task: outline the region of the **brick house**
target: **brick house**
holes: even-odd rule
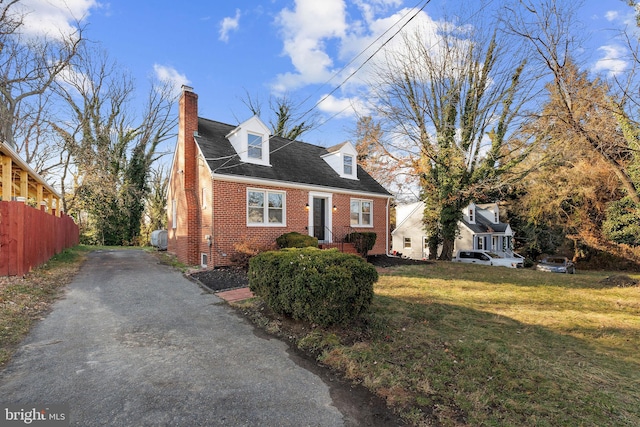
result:
[[[182,263],[210,267],[229,265],[237,243],[245,242],[269,244],[282,234],[294,231],[315,236],[326,245],[340,243],[349,232],[358,231],[376,232],[377,240],[370,254],[386,254],[389,246],[389,203],[391,195],[358,165],[356,149],[348,142],[327,148],[269,135],[269,129],[255,116],[236,126],[198,117],[197,96],[190,87],[183,87],[179,108],[179,131],[171,172],[167,200],[168,226],[168,251],[175,254]]]

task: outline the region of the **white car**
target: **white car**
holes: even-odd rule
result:
[[[457,252],[456,256],[451,260],[455,262],[471,263],[483,265],[498,266],[502,266],[512,268],[524,268],[524,259],[518,258],[504,257],[492,252],[483,250],[462,250]]]

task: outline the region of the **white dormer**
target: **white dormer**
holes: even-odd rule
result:
[[[357,180],[357,152],[355,148],[349,141],[334,146],[327,149],[328,153],[321,157],[343,178],[352,179]]]
[[[463,214],[464,219],[470,224],[476,224],[476,219],[477,215],[476,206],[474,203],[470,203],[464,211]]]
[[[270,133],[269,128],[256,116],[253,117],[240,124],[226,136],[239,156],[241,161],[261,165],[270,166],[269,150],[269,139]]]
[[[478,214],[482,214],[485,219],[490,222],[494,224],[500,223],[499,212],[499,207],[497,201],[496,203],[482,204],[477,206],[478,208]]]

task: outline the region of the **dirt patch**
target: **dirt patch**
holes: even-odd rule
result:
[[[613,275],[601,280],[600,283],[609,287],[629,287],[638,286],[639,282],[626,275]]]

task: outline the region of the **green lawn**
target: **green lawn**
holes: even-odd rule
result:
[[[640,426],[640,287],[613,287],[599,283],[611,273],[587,272],[569,275],[441,262],[424,266],[401,267],[382,274],[375,288],[375,296],[371,314],[364,324],[354,329],[336,329],[312,333],[322,352],[319,357],[322,362],[345,372],[347,376],[376,392],[402,413],[407,420],[417,425],[568,426]],[[299,342],[308,346],[311,333]]]

